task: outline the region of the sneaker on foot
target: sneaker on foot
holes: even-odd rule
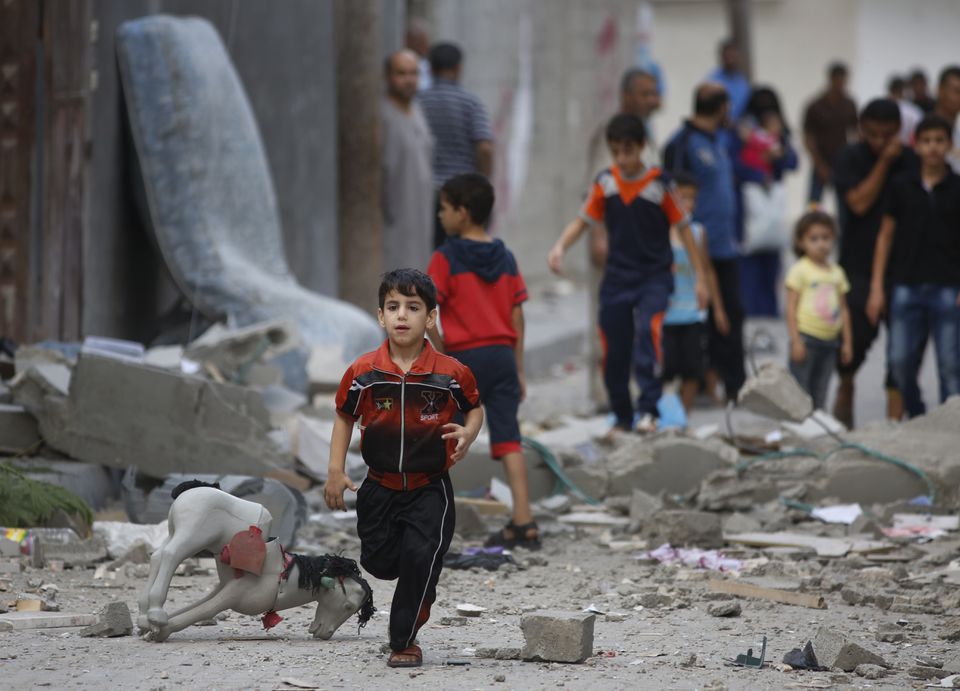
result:
[[[648,413],[642,416],[637,422],[634,428],[635,431],[641,434],[649,434],[657,431],[658,423],[657,418]]]

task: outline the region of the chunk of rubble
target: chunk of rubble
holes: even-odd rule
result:
[[[228,384],[221,384],[141,364],[90,355],[82,355],[69,382],[69,393],[66,397],[52,373],[32,367],[12,384],[19,402],[37,418],[41,435],[48,445],[75,459],[123,468],[133,466],[156,478],[175,473],[230,473],[258,475],[292,467],[293,461],[269,435],[270,425],[269,414],[258,392]]]
[[[688,510],[660,510],[645,525],[642,533],[652,544],[669,543],[676,546],[692,546],[710,549],[721,547],[724,543],[720,514]]]
[[[821,627],[813,640],[813,648],[817,659],[822,666],[832,669],[839,668],[846,672],[853,672],[859,665],[866,664],[876,665],[886,668],[891,667],[882,657],[858,644],[834,629],[826,627]]]
[[[741,388],[738,397],[738,406],[757,414],[780,420],[801,422],[813,413],[813,402],[809,394],[803,390],[792,375],[781,365],[774,363],[764,363],[759,369],[756,375],[748,379]]]
[[[552,662],[582,663],[593,654],[594,623],[596,618],[594,614],[544,610],[523,615],[521,619],[521,628],[525,641],[521,654],[522,659]]]
[[[130,612],[125,602],[110,602],[102,609],[98,616],[98,621],[80,631],[79,635],[83,637],[117,637],[131,635],[133,628],[133,624]]]
[[[15,453],[24,451],[36,444],[40,439],[36,421],[22,406],[0,403],[0,453]]]

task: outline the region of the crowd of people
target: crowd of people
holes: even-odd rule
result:
[[[613,420],[611,435],[657,430],[664,383],[678,378],[681,404],[688,410],[701,392],[719,401],[734,400],[745,380],[743,323],[747,316],[780,317],[781,259],[790,245],[798,257],[783,279],[790,371],[821,409],[834,371],[840,375],[834,415],[852,427],[854,377],[884,321],[888,330],[887,367],[888,414],[895,419],[925,411],[916,379],[927,340],[935,343],[940,400],[960,393],[960,175],[960,65],[943,69],[932,96],[922,71],[890,80],[886,96],[870,100],[860,111],[847,91],[848,69],[838,62],[828,67],[826,88],[805,107],[801,138],[812,163],[807,209],[789,231],[783,179],[799,165],[791,130],[775,88],[751,83],[741,68],[737,45],[727,40],[719,48],[719,64],[693,91],[693,112],[659,147],[651,137],[650,119],[662,104],[658,72],[631,67],[622,77],[620,108],[586,144],[588,175],[583,204],[545,256],[550,270],[561,273],[567,249],[588,235],[591,262],[599,272],[596,317],[601,337],[603,382]],[[423,661],[416,634],[427,620],[453,527],[452,489],[447,470],[468,451],[486,418],[492,458],[502,461],[513,499],[509,523],[488,538],[486,546],[539,548],[540,536],[530,506],[517,413],[525,392],[523,347],[526,286],[514,255],[487,230],[495,204],[491,121],[481,100],[459,84],[464,55],[454,43],[430,44],[424,25],[412,24],[404,48],[385,59],[383,194],[385,265],[402,267],[386,273],[380,286],[378,315],[388,340],[349,367],[340,384],[325,499],[331,508],[344,508],[343,492],[355,488],[343,470],[354,423],[361,422],[363,458],[371,468],[356,497],[362,565],[378,578],[399,579],[390,617],[390,666],[418,666]],[[836,194],[836,219],[821,205],[829,188]],[[640,396],[631,395],[631,373]]]

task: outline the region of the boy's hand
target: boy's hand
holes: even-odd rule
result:
[[[718,332],[723,336],[727,336],[730,331],[730,325],[729,320],[723,308],[714,308],[713,317],[715,326]]]
[[[885,309],[885,298],[882,290],[871,289],[865,310],[866,315],[871,324],[875,326],[878,322]]]
[[[324,497],[327,507],[333,510],[346,510],[346,507],[343,496],[345,490],[349,489],[356,492],[357,488],[347,475],[342,472],[333,472],[328,475],[328,478],[324,486]]]
[[[698,307],[701,309],[706,309],[709,303],[709,291],[705,283],[702,279],[698,278],[695,282],[695,291]]]
[[[463,426],[453,423],[444,424],[442,429],[449,430],[441,438],[445,440],[450,439],[457,439],[457,444],[451,456],[452,461],[455,463],[463,459],[477,435],[471,436],[470,432]]]
[[[853,356],[852,343],[846,342],[842,344],[840,352],[840,359],[842,364],[846,365],[853,361]]]
[[[807,356],[805,345],[801,338],[791,342],[791,360],[795,362],[801,362],[805,361]]]
[[[891,162],[896,159],[901,155],[903,148],[898,135],[886,145],[881,152],[880,157],[889,162]]]
[[[551,248],[547,258],[547,262],[550,269],[553,273],[560,275],[562,274],[562,265],[564,254],[565,253],[563,247],[558,243]]]

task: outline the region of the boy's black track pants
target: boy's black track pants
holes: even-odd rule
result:
[[[365,480],[359,489],[357,498],[358,532],[361,542],[361,565],[374,577],[385,580],[398,579],[390,612],[389,636],[391,649],[400,651],[412,644],[420,627],[428,620],[444,558],[453,537],[455,524],[454,496],[449,475],[444,475],[424,486],[413,490],[399,491],[386,488],[370,479]]]

